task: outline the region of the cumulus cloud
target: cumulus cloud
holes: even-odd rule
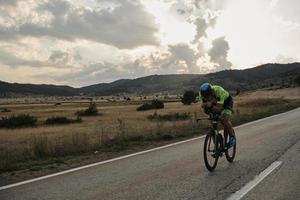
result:
[[[178,44],[176,45],[171,45],[169,46],[169,50],[171,54],[170,59],[171,60],[173,64],[182,64],[180,65],[187,69],[186,70],[182,69],[183,72],[193,73],[197,73],[198,72],[196,64],[197,56],[194,49],[192,49],[189,45],[185,44]]]
[[[75,68],[68,72],[58,75],[53,76],[48,74],[42,75],[46,77],[52,76],[55,81],[60,82],[66,81],[72,83],[72,85],[78,85],[77,82],[86,85],[93,84],[101,82],[110,82],[110,81],[122,78],[135,78],[152,74],[163,74],[186,73],[199,73],[200,69],[197,63],[198,56],[196,55],[196,51],[187,44],[181,43],[183,44],[169,45],[167,49],[162,50],[153,52],[148,55],[145,55],[133,60],[118,64],[114,64],[109,62],[103,61],[95,63],[85,65],[80,68]]]
[[[50,55],[48,60],[50,60],[48,61],[57,65],[64,65],[68,64],[69,60],[69,54],[67,52],[63,52],[58,50],[57,51],[53,51],[51,55]]]
[[[196,8],[200,9],[203,8],[207,8],[209,4],[209,0],[193,0],[192,2],[196,7]]]
[[[168,48],[162,51],[157,51],[147,56],[140,57],[133,62],[126,65],[127,66],[132,66],[129,69],[130,71],[135,70],[134,71],[138,70],[139,74],[156,73],[162,74],[187,73],[199,73],[201,69],[197,66],[197,62],[198,56],[196,50],[192,48],[189,44],[183,43],[173,45],[169,45]]]
[[[51,13],[55,16],[61,16],[67,14],[67,13],[71,7],[70,3],[66,1],[58,0],[52,0],[40,5],[37,10],[43,11],[47,11]]]
[[[49,57],[49,58],[44,60],[40,60],[18,56],[17,56],[12,52],[10,52],[4,49],[0,49],[0,64],[2,64],[12,68],[18,68],[26,66],[36,68],[42,68],[46,67],[57,68],[68,68],[73,67],[70,65],[71,55],[68,54],[70,53],[59,51],[53,51]]]
[[[72,41],[78,39],[84,39],[115,46],[122,49],[133,48],[144,45],[157,45],[159,42],[155,35],[158,30],[153,17],[148,13],[147,13],[142,4],[137,1],[132,1],[126,0],[122,1],[118,1],[119,6],[113,8],[93,9],[83,8],[85,7],[76,8],[66,1],[62,0],[57,0],[53,2],[51,1],[41,5],[34,11],[39,13],[45,11],[52,13],[52,20],[47,24],[38,24],[29,19],[25,22],[14,27],[5,28],[0,26],[1,39],[14,39],[17,37],[27,36],[38,37],[48,36],[64,40],[68,40]]]
[[[2,49],[0,49],[0,63],[6,65],[10,67],[17,68],[15,67],[25,66],[38,67],[49,66],[49,63],[43,61],[28,59],[20,58],[16,56],[9,52]]]
[[[214,10],[218,10],[223,8],[224,6],[228,1],[229,0],[221,0],[223,1],[215,0],[192,0],[192,2],[197,9],[206,9],[208,8]]]
[[[49,77],[55,81],[58,82],[71,84],[75,86],[89,85],[98,83],[109,82],[113,80],[124,78],[128,78],[129,74],[128,72],[124,70],[121,66],[115,65],[111,63],[107,62],[99,62],[97,63],[91,63],[93,64],[83,66],[79,69],[73,69],[70,71],[65,73],[55,74],[39,74],[38,77],[44,77],[49,79]]]
[[[209,14],[206,16],[201,16],[196,18],[193,22],[196,27],[196,34],[194,38],[194,43],[201,42],[199,41],[202,37],[204,38],[208,37],[206,32],[208,28],[214,28],[215,24],[216,26],[217,17],[216,13],[213,14]],[[209,13],[214,13],[210,11]]]
[[[225,3],[217,2],[213,0],[199,0],[185,1],[177,0],[179,1],[174,1],[170,8],[172,14],[180,20],[183,20],[195,26],[196,33],[192,41],[189,43],[170,45],[168,51],[169,55],[164,59],[158,59],[161,63],[160,68],[161,72],[165,69],[172,69],[178,73],[206,73],[210,71],[216,71],[230,68],[232,64],[228,61],[227,56],[229,49],[228,43],[223,36],[212,41],[212,48],[208,50],[204,43],[209,41],[211,37],[208,33],[208,30],[214,28],[220,15],[219,10],[223,7]]]
[[[18,0],[0,0],[0,6],[15,6],[17,4]]]
[[[0,26],[0,40],[5,41],[14,41],[17,39],[17,35],[16,37],[15,32],[14,30],[5,28]]]
[[[229,44],[221,34],[214,34],[210,29],[214,28],[218,19],[218,10],[223,5],[215,0],[168,1],[162,11],[167,13],[168,17],[174,17],[176,23],[159,24],[159,17],[164,17],[164,13],[159,13],[156,20],[148,12],[156,13],[143,4],[138,0],[105,0],[83,1],[49,0],[38,1],[28,0],[28,5],[23,4],[23,0],[16,0],[10,1],[0,0],[0,5],[6,13],[0,13],[0,44],[5,42],[16,44],[11,49],[19,51],[18,55],[8,51],[0,50],[0,63],[4,66],[10,66],[15,69],[19,69],[24,66],[30,66],[40,73],[32,73],[35,78],[41,80],[52,80],[56,83],[61,83],[79,86],[111,81],[122,78],[134,78],[154,74],[195,73],[204,73],[226,69],[230,69],[231,63],[228,59]],[[170,40],[160,43],[155,36],[158,32],[164,34],[164,29],[169,29],[172,35],[174,29],[174,40]],[[187,24],[192,27],[185,43],[176,38],[179,34],[175,31],[187,31],[179,25]],[[17,49],[18,44],[26,44],[27,48]],[[163,27],[159,32],[159,25]],[[26,53],[31,47],[31,52]],[[165,1],[161,1],[153,7]],[[212,41],[214,37],[219,37]]]
[[[199,18],[197,18],[194,23],[196,26],[197,34],[195,35],[194,42],[197,42],[201,37],[205,37],[207,36],[206,34],[206,30],[208,27],[208,23],[206,23],[205,19]]]
[[[208,53],[212,62],[216,63],[216,69],[217,71],[221,70],[230,69],[232,63],[227,60],[227,56],[229,48],[229,44],[228,43],[225,39],[225,37],[221,37],[212,41],[212,47],[209,51]]]

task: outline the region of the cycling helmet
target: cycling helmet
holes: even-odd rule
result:
[[[200,90],[201,96],[206,97],[210,96],[211,94],[212,96],[212,88],[211,84],[207,83],[203,83],[200,87]]]

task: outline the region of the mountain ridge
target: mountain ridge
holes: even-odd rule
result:
[[[225,70],[217,72],[205,74],[171,74],[157,75],[157,74],[131,79],[121,79],[108,83],[100,83],[78,88],[65,85],[41,84],[29,84],[11,83],[0,81],[0,97],[4,97],[16,95],[31,95],[54,96],[75,96],[80,95],[105,96],[121,94],[132,95],[153,94],[157,93],[170,94],[179,94],[186,90],[192,89],[196,90],[202,82],[210,82],[213,84],[219,84],[229,90],[234,90],[238,88],[242,90],[248,90],[270,85],[279,85],[285,82],[293,82],[300,74],[300,62],[294,62],[296,63],[282,64],[270,63],[251,68],[241,70],[239,69]]]

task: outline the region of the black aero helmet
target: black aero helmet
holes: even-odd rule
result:
[[[210,96],[211,94],[212,96],[212,88],[211,84],[207,83],[203,83],[200,87],[200,90],[201,96],[206,97]]]

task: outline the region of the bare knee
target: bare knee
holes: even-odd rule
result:
[[[221,121],[224,126],[229,126],[230,124],[229,119],[227,118],[223,118],[222,121]]]
[[[226,117],[224,117],[221,122],[222,122],[223,125],[225,130],[229,132],[229,135],[231,135],[232,131],[233,133],[232,126],[230,119]]]

